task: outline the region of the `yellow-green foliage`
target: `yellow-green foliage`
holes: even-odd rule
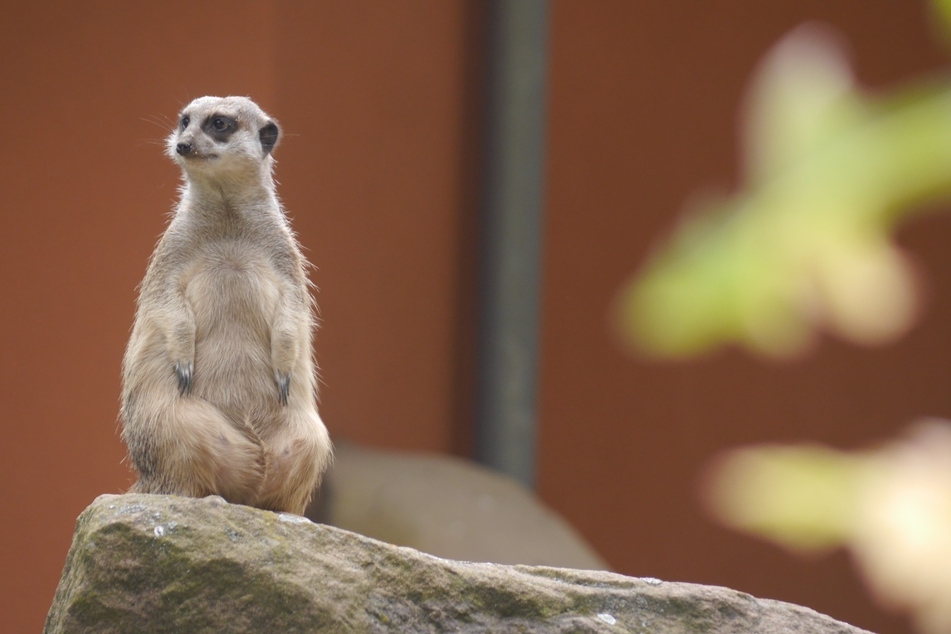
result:
[[[706,201],[687,210],[671,238],[659,248],[624,294],[622,328],[641,349],[663,356],[689,356],[726,342],[736,342],[762,353],[783,356],[802,351],[821,328],[858,343],[874,344],[891,340],[908,330],[916,314],[915,286],[910,265],[890,237],[897,221],[910,214],[918,203],[951,195],[951,83],[921,83],[881,96],[869,96],[857,88],[836,34],[813,25],[798,28],[775,47],[754,77],[747,107],[744,134],[745,186],[730,199]]]

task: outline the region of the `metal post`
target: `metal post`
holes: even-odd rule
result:
[[[476,452],[480,461],[533,487],[535,474],[535,459],[543,182],[546,116],[548,0],[496,0],[489,18],[485,184],[483,213],[480,356]]]

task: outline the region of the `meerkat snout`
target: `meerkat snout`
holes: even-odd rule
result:
[[[331,458],[331,442],[316,409],[316,377],[311,347],[314,318],[304,259],[274,190],[272,153],[280,138],[279,125],[252,101],[242,97],[202,97],[185,106],[165,150],[182,167],[184,182],[176,212],[154,252],[141,287],[135,321],[123,363],[122,434],[139,477],[133,491],[198,496],[217,494],[231,502],[302,514]]]

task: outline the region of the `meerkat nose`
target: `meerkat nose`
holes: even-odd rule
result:
[[[192,144],[187,142],[179,142],[176,147],[176,150],[179,155],[185,156],[191,153],[193,149]]]

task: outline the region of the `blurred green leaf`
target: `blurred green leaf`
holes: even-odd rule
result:
[[[864,466],[861,460],[833,450],[817,446],[788,447],[768,446],[734,450],[721,457],[712,472],[707,502],[714,515],[722,522],[734,528],[761,536],[796,551],[813,551],[842,546],[850,537],[859,514],[857,505]]]
[[[813,25],[795,30],[770,53],[753,82],[746,118],[747,185],[731,199],[705,202],[688,210],[670,240],[661,246],[622,296],[623,329],[641,349],[663,356],[691,356],[725,342],[737,342],[763,354],[785,356],[804,350],[819,329],[825,329],[856,343],[879,344],[896,338],[910,327],[916,314],[916,286],[912,269],[889,235],[896,221],[909,214],[917,203],[951,195],[951,84],[919,85],[876,100],[856,90],[836,36]]]
[[[838,547],[847,548],[872,593],[887,605],[907,609],[922,634],[946,634],[951,628],[951,425],[947,420],[929,419],[917,422],[903,436],[870,450],[847,452],[811,445],[789,446],[755,446],[725,452],[711,465],[706,482],[705,500],[710,511],[722,524],[760,537],[797,552],[823,551]]]

